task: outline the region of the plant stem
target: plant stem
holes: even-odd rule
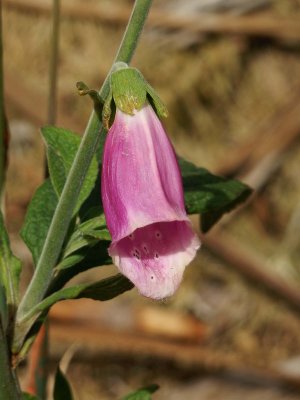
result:
[[[43,298],[48,288],[52,278],[54,268],[58,260],[68,227],[72,217],[80,190],[98,143],[99,138],[104,129],[95,112],[92,113],[76,156],[68,176],[49,229],[42,252],[30,284],[20,304],[17,314],[17,322],[16,331],[20,328],[20,324],[24,315]],[[129,63],[136,48],[140,35],[151,5],[152,0],[136,0],[134,7],[118,52],[115,61],[121,61]],[[108,75],[99,93],[101,97],[106,98],[109,90],[109,75]],[[20,338],[20,333],[26,334],[24,327],[15,335]],[[21,343],[15,343],[16,347],[20,347]]]
[[[49,324],[47,318],[38,333],[37,337],[33,344],[29,358],[30,393],[34,393],[39,399],[46,399],[47,395],[47,387],[49,368],[48,356],[49,352]],[[58,75],[59,53],[59,42],[60,20],[60,0],[52,0],[52,22],[51,45],[49,68],[49,83],[48,106],[48,116],[47,121],[49,125],[54,125],[56,122],[57,106],[57,85]],[[45,157],[45,179],[49,176],[47,161]]]
[[[15,372],[11,367],[10,359],[8,349],[8,345],[5,333],[3,331],[2,326],[0,321],[0,390],[1,398],[9,400],[19,400],[23,399],[23,398]]]

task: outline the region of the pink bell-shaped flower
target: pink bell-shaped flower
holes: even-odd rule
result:
[[[161,299],[172,295],[180,284],[185,268],[193,259],[200,245],[199,239],[193,231],[185,210],[181,175],[174,150],[156,114],[150,105],[146,103],[139,111],[135,110],[131,116],[117,108],[114,122],[110,129],[105,143],[102,174],[102,199],[108,228],[111,234],[112,242],[109,251],[114,263],[122,273],[130,279],[138,289],[141,294],[154,299]]]

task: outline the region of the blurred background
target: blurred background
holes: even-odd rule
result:
[[[225,216],[203,239],[203,245],[196,260],[187,269],[183,283],[175,296],[162,302],[155,302],[141,297],[133,290],[107,303],[80,300],[64,302],[52,308],[50,322],[50,372],[60,359],[78,400],[115,399],[141,386],[154,382],[162,386],[153,399],[224,400],[291,400],[300,398],[300,264],[300,0],[155,0],[146,27],[132,64],[138,68],[161,95],[169,110],[169,117],[164,123],[178,154],[216,174],[240,179],[254,188],[255,193],[245,206]],[[33,272],[30,255],[18,235],[30,198],[43,179],[45,151],[38,129],[47,122],[52,1],[48,0],[3,0],[4,56],[6,105],[11,135],[6,193],[6,214],[14,250],[24,261],[23,288]],[[90,88],[99,89],[110,67],[122,36],[133,2],[128,0],[61,0],[57,106],[57,125],[82,134],[92,108],[90,99],[78,96],[75,84],[82,79]],[[75,281],[86,282],[111,274],[115,267],[101,267],[80,275]],[[20,371],[25,387],[30,379],[24,363]],[[197,230],[200,223],[195,215],[193,221]]]

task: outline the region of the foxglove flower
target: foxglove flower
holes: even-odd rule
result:
[[[102,199],[108,228],[111,234],[112,242],[109,251],[114,263],[124,275],[128,277],[135,285],[141,294],[154,299],[161,299],[172,295],[180,284],[185,268],[195,256],[196,252],[200,245],[199,240],[193,231],[185,210],[181,175],[173,148],[154,110],[149,104],[145,103],[141,109],[135,110],[132,114],[126,113],[117,108],[114,121],[108,133],[104,150],[102,177]]]

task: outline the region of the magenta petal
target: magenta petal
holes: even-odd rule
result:
[[[132,117],[117,110],[115,120],[108,134],[104,151],[102,179],[102,198],[107,224],[112,237],[112,243],[110,247],[110,253],[121,272],[127,276],[137,287],[142,294],[154,298],[162,298],[173,294],[180,282],[186,265],[194,258],[196,251],[200,245],[198,238],[191,229],[190,223],[185,211],[181,175],[173,148],[158,118],[150,106],[146,106]],[[161,233],[161,240],[155,236],[157,231]],[[150,252],[145,253],[144,247]]]
[[[172,295],[180,284],[185,267],[194,257],[199,246],[199,242],[188,222],[175,221],[157,223],[135,230],[131,235],[119,241],[111,252],[115,264],[125,276],[126,275],[136,286],[142,295],[156,299],[161,299]]]

